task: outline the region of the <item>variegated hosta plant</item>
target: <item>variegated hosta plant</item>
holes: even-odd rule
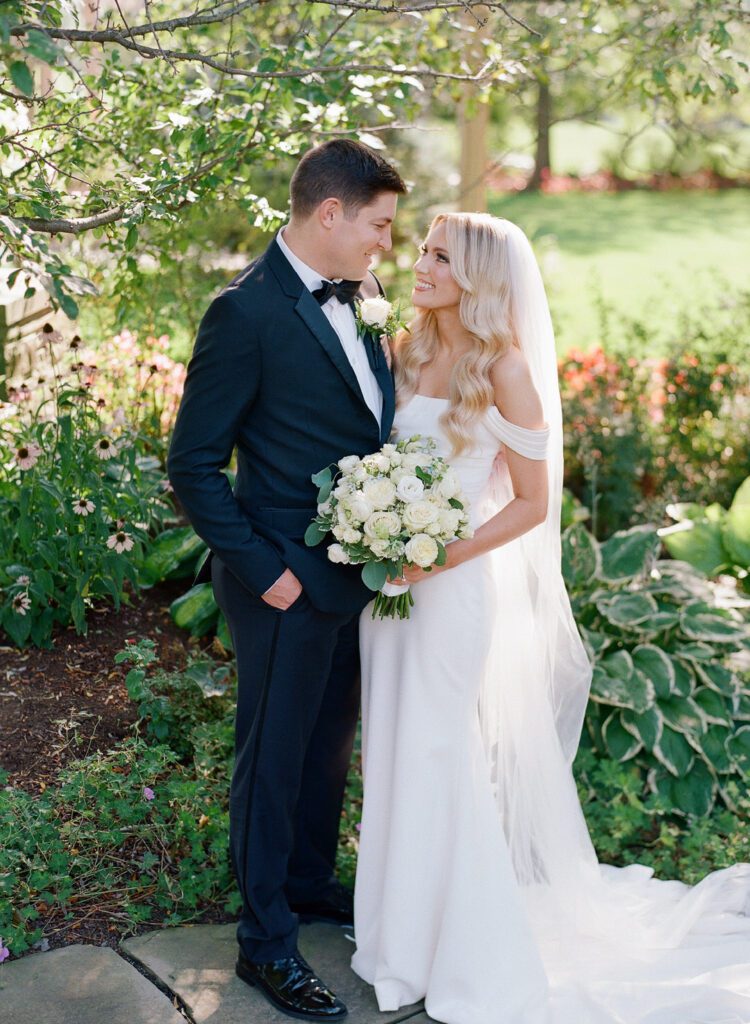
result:
[[[641,767],[649,787],[663,796],[670,806],[686,814],[703,815],[711,809],[718,796],[731,807],[733,789],[746,789],[750,776],[750,686],[747,671],[750,631],[738,609],[718,607],[713,586],[687,563],[658,559],[660,542],[653,527],[637,527],[617,533],[600,545],[581,524],[572,525],[562,534],[563,567],[576,619],[595,667],[585,729],[596,750],[621,762],[633,760]]]

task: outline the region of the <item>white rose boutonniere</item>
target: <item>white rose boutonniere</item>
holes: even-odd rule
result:
[[[380,357],[381,347],[387,338],[393,337],[398,330],[406,326],[401,314],[400,304],[394,304],[381,296],[377,296],[357,301],[355,307],[355,317],[359,337],[366,343],[370,344],[374,362],[377,367]]]

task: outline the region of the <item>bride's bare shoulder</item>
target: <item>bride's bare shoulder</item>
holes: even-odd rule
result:
[[[495,404],[504,418],[520,426],[530,429],[542,429],[545,425],[541,401],[534,385],[528,363],[520,349],[513,345],[503,356],[494,363],[490,373],[493,388]]]

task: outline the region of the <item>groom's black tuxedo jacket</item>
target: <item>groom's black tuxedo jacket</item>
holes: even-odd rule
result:
[[[363,399],[355,374],[333,327],[274,240],[264,254],[238,275],[211,304],[200,325],[168,458],[168,475],[194,529],[249,591],[261,596],[289,566],[314,605],[325,612],[358,612],[372,596],[361,582],[359,568],[330,563],[326,557],[327,543],[308,549],[302,537],[316,510],[317,492],[310,475],[348,454],[362,455],[377,450],[390,434],[395,406],[393,382],[383,356],[365,339],[369,361],[384,396],[381,429]],[[223,470],[237,446],[237,473],[233,494]]]

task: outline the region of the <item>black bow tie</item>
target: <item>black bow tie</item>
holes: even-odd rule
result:
[[[322,286],[312,291],[313,296],[321,306],[334,296],[343,304],[347,304],[353,301],[359,291],[362,281],[342,280],[338,282],[325,281]]]

